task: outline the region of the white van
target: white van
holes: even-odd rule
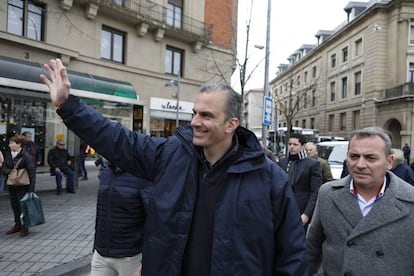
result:
[[[330,166],[333,178],[335,179],[339,179],[341,175],[343,167],[343,163],[347,156],[348,145],[349,141],[324,141],[326,142],[321,142],[317,144],[318,153],[319,157],[323,158],[327,160]]]

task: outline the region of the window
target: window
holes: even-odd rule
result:
[[[334,55],[331,55],[331,68],[335,68],[336,66],[336,54],[332,54]]]
[[[299,88],[300,84],[300,75],[298,75],[297,78],[297,85]]]
[[[121,63],[124,63],[124,53],[125,33],[103,26],[101,33],[101,58]]]
[[[303,97],[303,108],[305,108],[306,109],[308,104],[307,99],[307,94],[308,93],[304,92]]]
[[[335,91],[335,83],[334,81],[330,83],[330,98],[331,102],[335,101],[336,92]]]
[[[348,61],[348,47],[346,47],[342,49],[342,62],[344,63]]]
[[[180,29],[182,28],[182,9],[183,5],[182,0],[168,0],[167,11],[166,21],[167,25]]]
[[[334,124],[334,114],[330,114],[332,115],[329,115],[328,122],[328,129],[329,131],[333,131],[334,129],[333,130]]]
[[[358,109],[357,111],[353,111],[353,120],[352,125],[353,129],[359,129],[360,127],[360,112]]]
[[[306,128],[306,119],[303,119],[302,122],[302,128]]]
[[[312,69],[312,78],[316,78],[316,66],[313,66]]]
[[[306,70],[304,73],[304,82],[307,83],[308,79],[308,73]]]
[[[347,98],[347,77],[343,77],[345,78],[342,78],[342,99]]]
[[[354,91],[355,95],[360,95],[361,93],[361,71],[354,73]]]
[[[409,64],[408,79],[409,82],[414,82],[414,63],[410,62]]]
[[[43,36],[44,30],[44,7],[40,5],[36,4],[32,1],[13,0],[9,0],[8,3],[7,26],[7,32],[17,35],[26,37],[33,40],[42,41],[44,40]]]
[[[362,38],[361,38],[355,41],[355,57],[356,57],[362,54]]]
[[[311,118],[310,121],[310,128],[313,129],[315,128],[315,123],[314,125],[315,121],[315,118]]]
[[[182,75],[182,68],[184,51],[173,47],[167,46],[166,52],[165,63],[165,73],[170,74],[176,75],[180,74],[181,77]]]
[[[409,44],[414,44],[414,25],[410,25],[410,29],[409,40]]]
[[[316,89],[312,90],[312,107],[316,106],[316,90],[314,90]]]
[[[344,112],[345,113],[340,113],[340,130],[342,131],[346,131],[346,113]]]

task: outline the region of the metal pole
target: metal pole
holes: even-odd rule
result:
[[[263,110],[265,107],[265,97],[269,97],[269,60],[270,44],[270,40],[271,8],[271,0],[268,0],[267,17],[266,39],[265,52],[265,65],[264,86],[263,95]],[[263,122],[262,127],[262,137],[263,141],[267,144],[267,126]]]
[[[179,102],[180,86],[180,72],[178,72],[177,76],[176,93],[176,129],[179,125],[179,113],[180,109]]]

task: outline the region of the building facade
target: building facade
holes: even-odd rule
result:
[[[300,49],[289,57],[289,64],[280,64],[278,76],[271,81],[270,85],[272,94],[277,103],[278,117],[278,126],[285,127],[288,122],[286,114],[291,115],[292,126],[315,128],[319,130],[320,135],[347,137],[352,129],[370,126],[380,126],[390,131],[393,136],[393,147],[400,148],[406,143],[414,147],[414,122],[413,118],[414,106],[414,2],[406,0],[351,2],[345,7],[346,22],[333,31],[319,31],[316,36],[317,42],[313,49],[304,53]]]
[[[50,102],[46,86],[40,82],[39,76],[43,71],[42,66],[53,58],[60,58],[67,67],[73,93],[111,119],[122,123],[131,129],[154,136],[170,136],[177,125],[191,121],[193,103],[202,83],[216,81],[229,81],[235,64],[237,8],[237,0],[152,0],[54,0],[48,1],[8,0],[0,3],[0,136],[4,144],[11,135],[27,130],[33,132],[35,139],[45,154],[55,143],[56,139],[65,139],[72,153],[76,148],[76,137],[62,124]]]
[[[246,92],[243,100],[244,104],[243,113],[244,111],[243,124],[244,126],[254,132],[258,138],[261,138],[262,134],[263,110],[263,88],[259,88],[257,89],[251,89]]]

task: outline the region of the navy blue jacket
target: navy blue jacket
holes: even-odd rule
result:
[[[266,158],[254,134],[240,126],[236,132],[239,144],[243,149],[242,155],[229,167],[227,187],[222,199],[217,203],[214,225],[211,264],[211,275],[235,276],[240,275],[307,275],[307,257],[304,232],[295,198],[288,182],[287,174],[277,165]],[[174,136],[166,138],[154,138],[131,131],[120,124],[108,120],[73,96],[69,96],[63,107],[57,111],[66,125],[91,146],[108,159],[111,163],[151,181],[154,185],[146,223],[143,252],[143,275],[179,275],[183,256],[193,214],[197,183],[196,168],[197,161],[192,142],[193,132],[190,125],[179,127]]]
[[[405,181],[411,184],[412,185],[414,185],[414,173],[411,167],[405,164],[401,163],[391,170],[393,173]]]
[[[146,215],[145,206],[148,205],[148,201],[146,189],[150,189],[151,183],[126,172],[118,173],[113,173],[112,169],[108,168],[104,168],[101,172],[97,204],[94,247],[101,256],[115,258],[134,256],[141,252],[143,240],[145,219]]]

